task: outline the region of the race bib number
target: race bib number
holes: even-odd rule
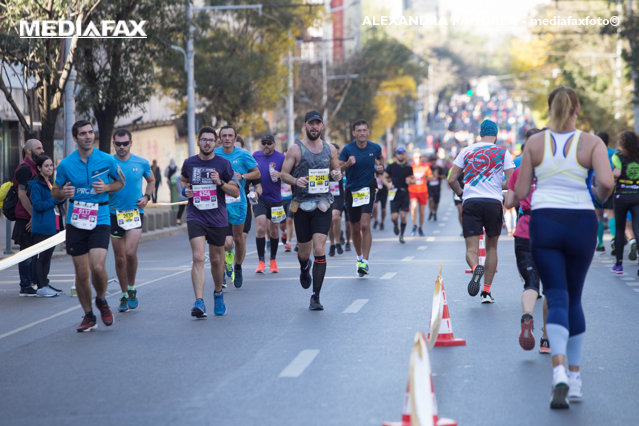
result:
[[[439,186],[440,184],[439,180],[435,179],[436,180],[430,181],[429,180],[428,185],[431,186]]]
[[[323,169],[309,169],[309,183],[308,194],[314,194],[325,193],[329,192],[329,168]]]
[[[290,185],[285,183],[282,183],[281,186],[281,196],[284,198],[288,198],[292,197],[292,189]]]
[[[99,207],[98,203],[89,203],[77,201],[73,203],[73,208],[71,216],[71,224],[78,229],[92,230],[96,227],[98,218],[98,211]]]
[[[339,182],[331,181],[329,184],[330,193],[335,196],[339,196],[340,195]]]
[[[382,179],[378,177],[376,178],[377,186],[378,189],[382,189],[383,185]]]
[[[283,206],[274,206],[272,207],[271,208],[271,221],[274,223],[280,223],[286,219],[286,214],[284,209]]]
[[[397,188],[393,188],[389,190],[388,197],[390,201],[393,201],[395,197],[397,192]]]
[[[142,226],[140,214],[138,209],[134,209],[130,210],[116,210],[116,217],[118,226],[125,230],[128,230],[138,228]]]
[[[370,202],[370,187],[364,187],[359,190],[352,192],[353,202],[351,207],[357,207],[365,205]]]
[[[227,205],[230,204],[237,203],[241,202],[241,195],[237,197],[233,197],[228,194],[225,194],[225,201]]]
[[[195,207],[199,210],[208,210],[218,208],[217,191],[217,184],[212,184],[208,185],[192,185],[193,195],[193,203]]]

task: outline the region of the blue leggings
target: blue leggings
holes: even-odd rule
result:
[[[566,328],[571,336],[585,332],[585,319],[581,302],[582,291],[588,269],[592,260],[597,240],[597,219],[593,210],[547,209],[532,210],[530,225],[530,238],[532,255],[543,285],[544,294],[547,298],[548,310],[547,323],[559,325]]]

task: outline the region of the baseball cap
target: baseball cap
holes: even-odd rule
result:
[[[405,154],[406,152],[406,150],[402,147],[398,147],[395,152],[399,154]]]
[[[269,141],[275,143],[275,140],[273,136],[271,135],[266,135],[261,138],[261,141]]]
[[[484,120],[481,124],[480,132],[480,136],[482,137],[487,136],[497,136],[498,131],[496,123],[490,120]]]
[[[319,112],[315,110],[310,110],[312,111],[307,112],[305,116],[305,122],[313,121],[314,120],[319,120],[320,122],[324,122],[323,121],[322,115]]]

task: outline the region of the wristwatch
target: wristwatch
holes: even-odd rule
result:
[[[246,179],[245,178],[245,175],[243,174],[240,175],[242,180]]]

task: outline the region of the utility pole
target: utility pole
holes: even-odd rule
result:
[[[287,106],[287,135],[288,137],[287,146],[290,147],[295,143],[294,113],[294,86],[293,63],[292,51],[289,48],[288,57],[288,83]]]
[[[633,89],[633,101],[632,99],[634,114],[634,127],[635,133],[639,132],[639,97],[637,93],[639,89],[639,83],[637,73],[635,67],[631,66],[632,70],[631,75],[632,75]],[[631,65],[635,56],[635,55],[639,55],[639,52],[636,51],[637,47],[634,37],[629,37],[631,60]],[[629,0],[629,13],[628,11],[629,20],[632,20],[633,14],[633,0]]]
[[[64,114],[64,133],[63,158],[69,155],[74,151],[75,147],[72,135],[72,127],[75,120],[75,104],[74,93],[76,74],[75,66],[73,66],[70,71],[68,80],[65,86],[63,110]],[[68,58],[70,50],[71,38],[66,38],[65,43],[65,60]]]
[[[326,44],[329,40],[328,31],[330,24],[327,17],[324,21],[324,27],[322,37],[322,102],[323,108],[324,130],[324,138],[326,141],[330,141],[329,132],[329,127],[326,122],[328,115],[328,88],[327,63],[328,59],[327,56],[328,50]],[[331,15],[331,9],[330,0],[324,0],[325,9],[329,18]]]

